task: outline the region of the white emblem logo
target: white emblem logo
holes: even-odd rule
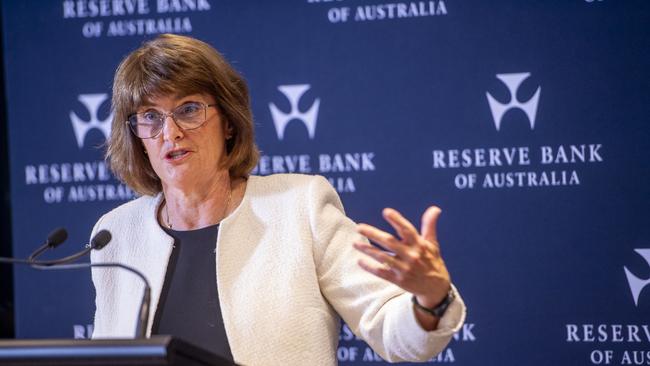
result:
[[[300,112],[298,108],[299,100],[306,91],[310,89],[310,84],[301,84],[299,85],[282,85],[278,87],[278,90],[283,93],[290,102],[291,110],[289,113],[285,113],[278,109],[275,104],[269,102],[269,106],[276,131],[279,140],[283,140],[285,128],[290,121],[294,119],[300,120],[306,126],[310,140],[314,138],[320,101],[318,97],[306,112]]]
[[[510,94],[510,101],[504,104],[498,101],[487,91],[486,94],[492,114],[497,131],[499,130],[502,118],[507,111],[511,109],[520,109],[525,112],[529,120],[532,129],[534,129],[536,115],[541,89],[541,87],[538,87],[536,92],[528,101],[520,102],[516,97],[518,89],[522,82],[530,76],[530,73],[512,73],[508,74],[497,74],[496,77],[504,83],[508,89]]]
[[[80,94],[78,100],[88,109],[90,116],[90,121],[85,121],[78,117],[74,111],[70,111],[70,117],[78,145],[81,150],[84,144],[85,137],[89,130],[96,128],[100,130],[104,135],[107,140],[111,130],[112,113],[104,120],[98,120],[98,110],[102,103],[108,98],[107,94]]]
[[[624,268],[625,272],[634,300],[636,306],[638,306],[638,300],[641,292],[644,288],[650,284],[650,278],[644,280],[639,278],[631,272],[625,267]],[[650,268],[650,249],[635,249],[636,252],[644,258]]]

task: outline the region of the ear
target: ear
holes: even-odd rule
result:
[[[226,140],[230,140],[233,136],[234,132],[234,130],[231,124],[229,123],[227,123],[225,130],[225,134]]]
[[[229,123],[227,123],[227,124],[224,129],[225,129],[225,146],[226,154],[229,155],[232,151],[234,147],[235,143],[235,139],[233,139],[234,135],[234,130],[233,126]]]

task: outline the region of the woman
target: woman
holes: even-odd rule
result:
[[[335,364],[340,317],[385,360],[426,360],[441,351],[464,320],[465,307],[451,283],[439,250],[434,227],[440,211],[434,206],[424,213],[421,234],[395,210],[384,209],[384,217],[397,231],[399,238],[368,225],[356,225],[345,216],[339,197],[323,177],[300,175],[249,176],[258,158],[246,84],[216,50],[201,41],[182,36],[162,35],[128,55],[117,68],[113,89],[114,121],[106,155],[115,174],[142,196],[102,216],[92,232],[107,228],[113,235],[113,243],[92,256],[93,262],[118,261],[141,269],[152,284],[152,309],[147,332],[173,334],[246,365],[279,364]],[[96,291],[95,337],[130,337],[134,334],[135,313],[142,289],[128,274],[100,268],[92,272]],[[391,254],[372,247],[364,236],[386,248]]]

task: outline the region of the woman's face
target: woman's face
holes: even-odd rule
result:
[[[170,116],[166,116],[161,133],[154,138],[142,139],[143,144],[151,164],[155,172],[161,180],[164,188],[172,186],[183,190],[200,189],[202,182],[208,182],[215,177],[221,170],[221,162],[226,156],[225,142],[226,124],[221,120],[217,107],[208,107],[206,111],[207,120],[201,127],[190,130],[182,130]],[[214,98],[200,93],[179,98],[172,96],[166,96],[152,99],[149,104],[141,106],[137,111],[139,113],[154,110],[160,113],[168,114],[177,107],[189,102],[197,102],[207,105],[215,104]]]

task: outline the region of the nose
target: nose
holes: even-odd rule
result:
[[[172,115],[168,114],[163,116],[163,122],[162,131],[163,139],[169,141],[175,141],[180,139],[184,136],[183,131],[176,123]]]

